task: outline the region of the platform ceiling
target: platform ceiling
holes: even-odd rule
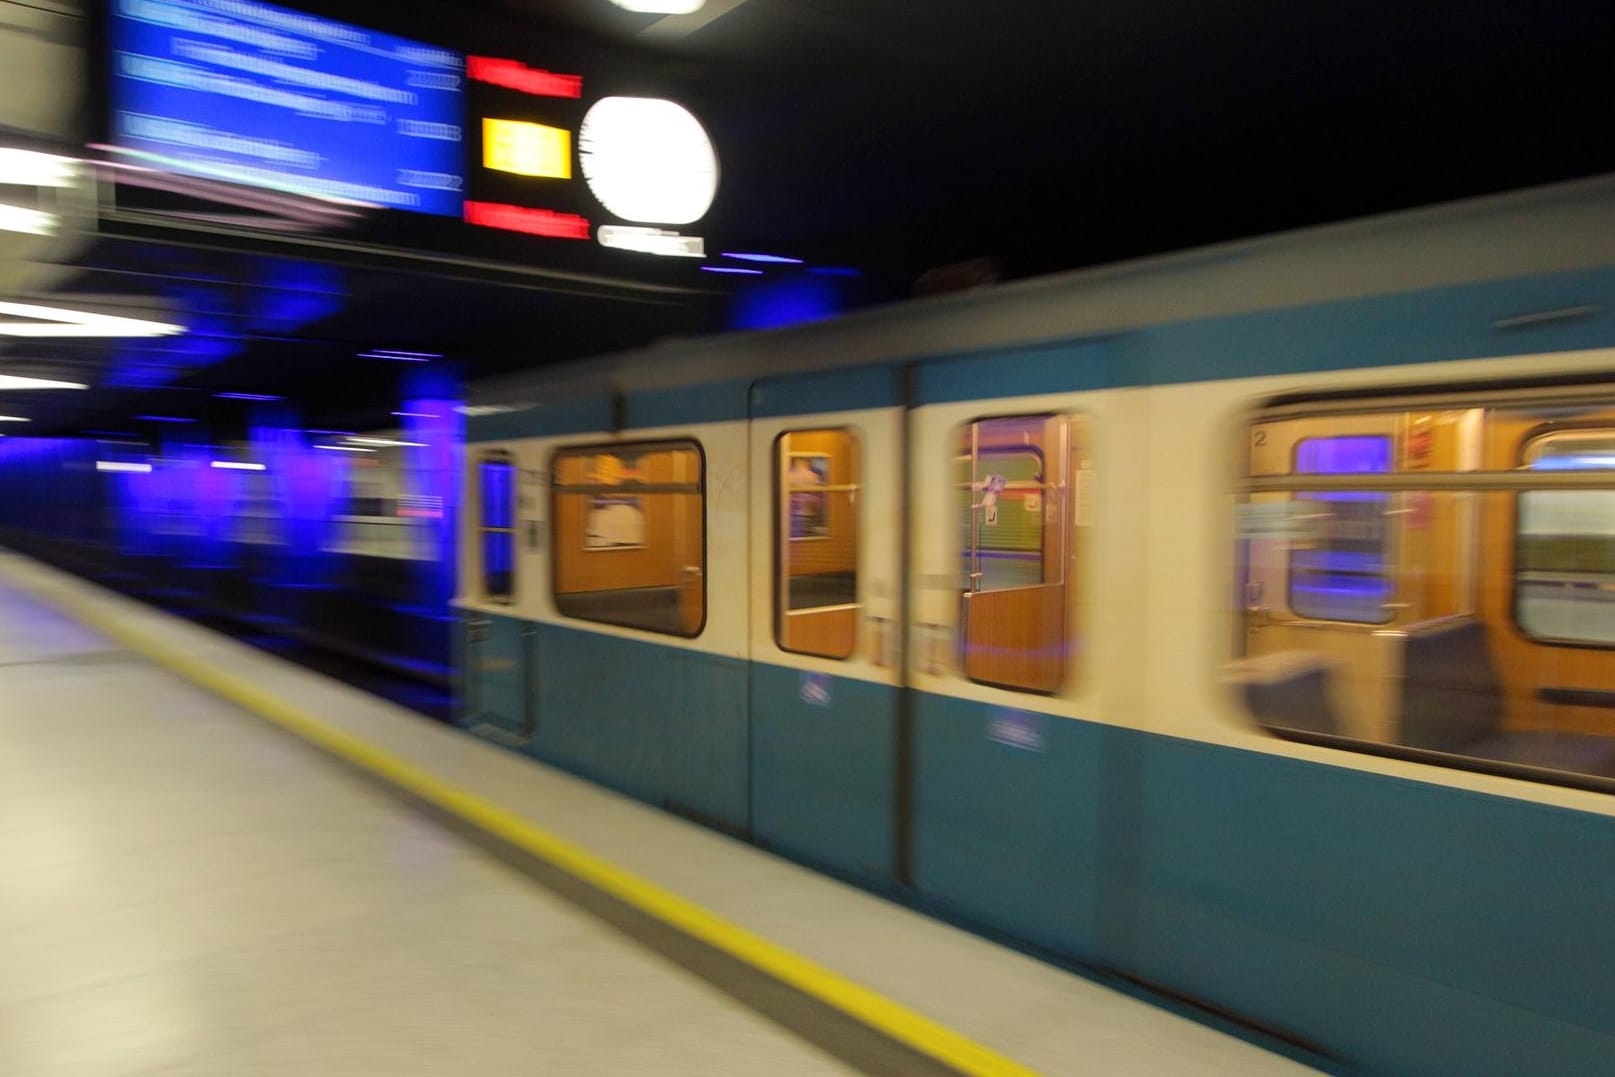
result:
[[[863,272],[843,298],[854,303],[899,299],[938,281],[937,267],[970,262],[954,280],[1016,277],[1615,170],[1608,103],[1615,100],[1615,5],[1571,0],[1541,6],[1495,0],[1329,4],[1271,0],[1078,0],[989,3],[938,0],[711,0],[697,17],[635,16],[601,0],[469,0],[436,13],[609,50],[690,86],[722,157],[723,188],[704,228],[724,245],[771,251]],[[198,330],[175,358],[175,342],[67,342],[8,349],[0,365],[95,381],[95,393],[4,394],[0,411],[31,413],[39,433],[117,426],[131,415],[187,408],[224,427],[242,408],[210,400],[217,390],[299,396],[311,422],[378,424],[396,397],[396,373],[355,357],[371,346],[413,346],[451,356],[471,378],[728,325],[729,299],[717,285],[648,294],[632,286],[570,289],[520,274],[351,258],[289,247],[224,241],[121,223],[54,254],[33,294],[120,296],[138,305],[157,297]],[[309,9],[393,29],[401,9],[375,0],[303,0]]]

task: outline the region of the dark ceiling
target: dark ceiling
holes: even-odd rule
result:
[[[1003,279],[1614,170],[1608,103],[1615,100],[1615,5],[1580,0],[1300,3],[1290,0],[1163,0],[982,3],[944,0],[709,0],[706,15],[681,19],[629,14],[602,0],[473,0],[457,5],[302,0],[333,16],[430,39],[434,25],[471,25],[486,49],[517,39],[532,63],[593,49],[623,68],[674,81],[707,124],[722,160],[723,186],[704,228],[713,247],[768,250],[862,271],[839,297],[844,304],[903,298],[935,267],[968,261]],[[694,273],[588,273],[585,285],[519,270],[520,249],[492,259],[411,262],[129,221],[104,223],[99,237],[73,252],[57,286],[74,292],[160,294],[183,309],[196,333],[146,343],[66,343],[25,350],[40,370],[83,370],[103,387],[93,394],[28,393],[40,431],[115,426],[121,416],[187,407],[225,427],[239,405],[210,400],[216,390],[297,396],[310,420],[333,424],[383,423],[396,373],[357,354],[377,346],[447,353],[472,377],[732,325],[731,284]]]

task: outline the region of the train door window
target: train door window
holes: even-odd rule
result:
[[[698,636],[705,623],[705,515],[704,458],[698,442],[682,440],[568,448],[557,451],[552,464],[552,546],[553,592],[558,611],[565,616],[685,637]]]
[[[479,466],[480,518],[480,535],[483,597],[489,601],[510,602],[514,597],[515,547],[515,467],[508,453],[498,452],[484,455]]]
[[[955,459],[961,526],[961,662],[965,675],[973,681],[1029,692],[1052,693],[1065,686],[1070,648],[1067,631],[1073,552],[1072,472],[1088,475],[1081,447],[1082,424],[1063,415],[1041,415],[984,418],[962,427]]]
[[[1313,541],[1296,545],[1291,551],[1288,578],[1290,608],[1301,617],[1381,625],[1391,619],[1391,579],[1388,568],[1387,494],[1376,492],[1342,491],[1298,494],[1296,499],[1307,503],[1307,513],[1316,517],[1312,527]],[[1299,474],[1348,474],[1381,473],[1392,470],[1392,437],[1380,435],[1345,435],[1303,438],[1296,446],[1294,471]]]
[[[776,506],[776,641],[782,650],[834,659],[846,659],[856,651],[858,618],[859,501],[860,464],[858,438],[845,428],[785,432],[775,441]]]
[[[1518,504],[1514,596],[1516,622],[1527,635],[1542,640],[1615,647],[1615,490],[1588,490],[1540,490],[1521,493]],[[1544,433],[1525,442],[1521,462],[1528,468],[1540,471],[1615,470],[1615,429],[1571,429]]]

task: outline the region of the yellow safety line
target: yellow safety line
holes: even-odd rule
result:
[[[68,610],[73,616],[151,660],[341,758],[592,885],[631,906],[751,966],[878,1031],[962,1073],[984,1077],[1035,1077],[1035,1072],[977,1042],[773,942],[565,840],[490,801],[455,786],[407,760],[336,727],[249,682],[149,636],[79,595],[28,590]]]

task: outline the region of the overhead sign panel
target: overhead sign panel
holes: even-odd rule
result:
[[[111,82],[116,144],[156,157],[164,167],[253,185],[423,213],[460,216],[464,207],[464,56],[445,49],[250,0],[115,0],[110,29],[113,69]]]

